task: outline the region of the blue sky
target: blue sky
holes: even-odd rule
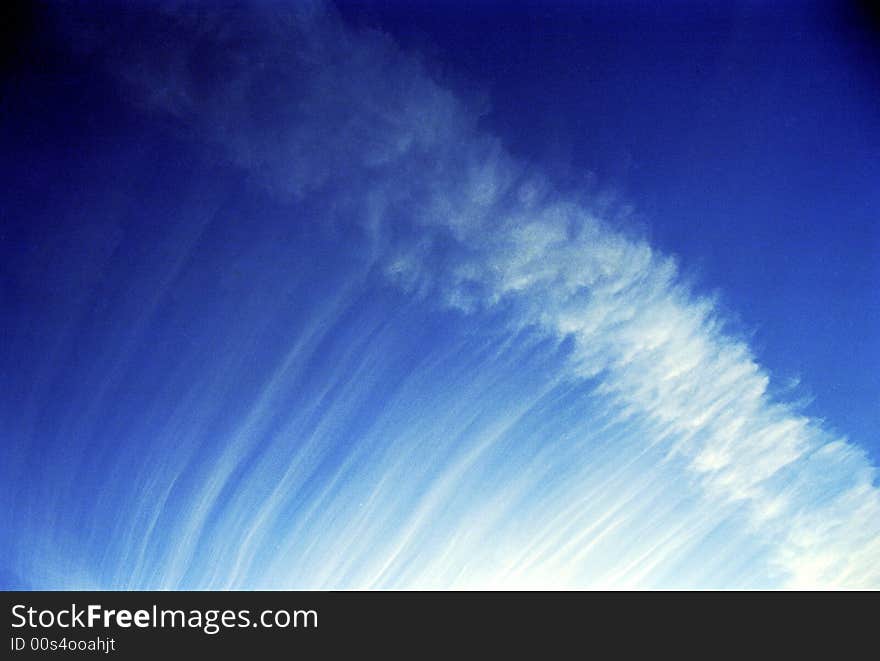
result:
[[[877,45],[852,9],[790,4],[770,11],[741,3],[723,11],[689,6],[490,4],[476,6],[314,2],[209,6],[59,7],[36,11],[2,86],[4,197],[0,249],[3,312],[0,584],[28,588],[528,587],[821,587],[878,585],[880,362]]]
[[[641,227],[657,245],[679,256],[698,287],[717,291],[748,333],[761,361],[783,379],[799,379],[813,401],[808,410],[869,447],[877,460],[880,415],[880,292],[878,213],[880,206],[880,124],[876,91],[880,83],[880,52],[869,20],[856,7],[838,3],[724,3],[723,7],[704,4],[599,3],[483,2],[465,12],[455,2],[415,9],[400,2],[342,2],[352,21],[389,30],[403,44],[432,58],[438,71],[452,82],[487,95],[485,125],[503,138],[509,149],[582,185],[593,178],[634,210]]]

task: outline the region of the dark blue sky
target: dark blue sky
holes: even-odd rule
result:
[[[876,37],[855,9],[833,5],[725,3],[725,10],[690,3],[344,2],[334,11],[288,4],[18,4],[17,37],[4,43],[0,104],[0,377],[0,587],[211,588],[579,586],[678,587],[877,586],[880,578],[874,558],[880,523],[875,467],[880,461],[880,61]]]
[[[425,58],[434,75],[465,95],[486,97],[483,124],[516,154],[552,172],[574,188],[613,193],[618,207],[632,208],[630,220],[659,247],[677,256],[698,289],[717,294],[779,384],[800,377],[800,394],[816,398],[806,411],[880,454],[880,262],[880,60],[877,37],[865,15],[846,5],[789,2],[771,11],[759,3],[726,3],[723,10],[679,3],[664,9],[651,4],[498,2],[419,4],[346,0],[337,4],[347,22],[386,29],[406,48]],[[6,204],[33,199],[25,185],[45,188],[40,169],[78,160],[102,147],[93,138],[97,126],[104,142],[123,132],[130,110],[100,71],[70,57],[63,40],[39,12],[23,12],[22,42],[6,46],[11,74],[5,80],[7,149],[26,147],[15,164],[23,181],[11,191]],[[139,152],[138,142],[124,142],[120,162]],[[136,139],[148,145],[151,139],[141,131]]]
[[[437,74],[466,90],[488,91],[486,123],[513,151],[557,170],[561,179],[617,192],[619,205],[632,205],[638,222],[657,245],[677,256],[699,290],[718,293],[761,360],[781,382],[800,377],[802,386],[794,393],[816,398],[806,410],[869,448],[880,459],[880,190],[880,45],[868,13],[845,3],[623,3],[539,2],[411,3],[355,0],[338,3],[348,21],[389,30],[399,42],[427,55]]]

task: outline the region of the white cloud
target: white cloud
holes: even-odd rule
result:
[[[637,424],[638,446],[660,446],[667,463],[649,469],[640,463],[641,452],[592,493],[604,506],[583,503],[571,481],[557,493],[549,483],[542,505],[550,520],[523,514],[534,536],[528,547],[505,557],[501,576],[456,571],[463,547],[471,548],[511,515],[515,481],[502,498],[477,506],[443,552],[424,561],[421,571],[398,563],[416,534],[431,526],[437,510],[462,483],[464,469],[504,434],[490,436],[441,476],[375,565],[361,574],[367,583],[569,585],[585,581],[613,585],[640,584],[676,558],[684,558],[736,507],[745,510],[750,532],[767,544],[771,564],[789,586],[880,586],[880,501],[872,469],[862,452],[767,394],[769,378],[742,340],[726,335],[716,303],[696,296],[681,282],[674,259],[601,220],[601,207],[555,194],[551,182],[505,152],[496,139],[479,131],[469,104],[432,79],[416,57],[402,52],[385,33],[350,28],[317,6],[281,19],[252,13],[234,24],[206,14],[156,23],[173,36],[147,49],[120,50],[119,71],[147,108],[171,114],[282,199],[325,199],[338,217],[357,218],[372,239],[373,264],[405,290],[473,314],[500,305],[510,306],[517,326],[575,340],[570,372],[582,379],[601,377],[600,392]],[[676,513],[676,502],[660,515],[643,501],[680,470],[700,485],[702,505]],[[595,563],[609,539],[622,544],[639,525],[650,541],[630,557],[625,553],[599,577],[583,569],[586,557]],[[380,478],[362,510],[372,516],[394,485]],[[203,494],[207,508],[231,471],[228,461]],[[352,518],[340,536],[363,534],[371,518]],[[193,539],[203,517],[196,512],[183,542]],[[532,493],[537,478],[524,478],[517,488]],[[331,584],[344,576],[330,567],[324,577]],[[500,566],[487,560],[484,572]],[[256,517],[272,518],[271,508]]]

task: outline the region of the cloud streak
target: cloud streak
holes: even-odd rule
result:
[[[188,446],[142,475],[152,503],[125,533],[130,554],[117,564],[116,586],[196,587],[880,587],[880,500],[875,471],[860,449],[768,393],[769,378],[743,340],[729,334],[717,302],[696,296],[683,281],[674,259],[622,229],[600,204],[577,192],[564,192],[481,128],[478,104],[439,83],[416,54],[404,52],[384,32],[347,27],[331,9],[315,2],[284,11],[257,5],[229,14],[183,6],[126,20],[148,37],[132,46],[100,33],[77,37],[82,48],[103,51],[131,101],[149,113],[171,118],[182,131],[221,156],[287,208],[291,223],[317,222],[328,231],[356,232],[364,253],[362,268],[339,297],[325,303],[296,335],[245,415],[200,460],[198,478],[179,496]],[[500,329],[485,343],[452,334],[400,375],[391,396],[369,404],[399,340],[393,325],[350,307],[377,274],[418,307]],[[329,338],[341,334],[359,349],[341,353],[335,367],[314,380],[308,366]],[[200,435],[186,411],[208,406],[210,393],[169,415],[162,437]],[[348,427],[366,405],[378,410],[363,430]],[[188,514],[166,518],[175,497]],[[290,392],[307,380],[310,386],[295,404]]]

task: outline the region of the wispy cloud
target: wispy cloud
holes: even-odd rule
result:
[[[189,516],[164,533],[178,540],[160,578],[143,564],[164,499],[156,503],[148,533],[132,556],[139,568],[125,580],[138,585],[175,585],[554,586],[782,585],[796,587],[880,586],[880,492],[874,485],[875,471],[861,450],[768,393],[769,378],[743,340],[728,333],[718,303],[695,295],[682,280],[674,258],[620,228],[589,199],[558,191],[550,179],[507,152],[499,141],[478,126],[478,108],[431,76],[417,55],[404,52],[382,31],[349,28],[328,7],[310,3],[286,11],[254,7],[233,15],[189,7],[138,18],[137,32],[155,37],[132,45],[101,35],[90,47],[108,44],[109,62],[133,101],[149,112],[165,114],[292,209],[308,201],[326,224],[359,226],[371,269],[415,299],[479,318],[499,312],[513,341],[466,376],[446,374],[442,355],[410,376],[323,483],[307,484],[340,432],[331,427],[359,406],[391,339],[382,335],[360,360],[349,356],[326,382],[333,408],[310,427],[308,405],[275,425],[286,388],[346,307],[330,307],[296,342],[248,414],[225,440],[193,496]],[[515,397],[490,396],[534,350],[551,362],[562,341],[572,343],[561,373],[535,381]],[[276,444],[289,433],[309,439],[294,456],[270,449],[232,495],[222,496],[254,442]],[[229,530],[245,530],[237,547],[220,552],[213,573],[191,574],[194,550]],[[436,398],[419,419],[406,417],[407,407],[422,397]],[[169,494],[175,480],[162,476],[155,492]],[[434,377],[449,385],[439,391],[429,383]],[[346,556],[346,548],[362,548],[361,557]]]

